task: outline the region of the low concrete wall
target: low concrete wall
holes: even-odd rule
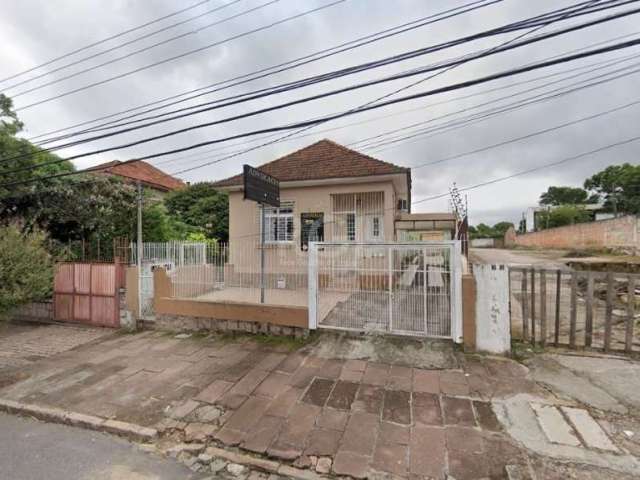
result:
[[[505,247],[518,246],[566,249],[611,249],[633,254],[640,254],[640,222],[637,216],[630,215],[622,217],[549,229],[518,235],[510,229],[505,235]]]
[[[154,273],[154,307],[156,320],[155,324],[156,328],[168,330],[199,330],[203,329],[227,331],[232,330],[244,331],[256,333],[299,334],[305,334],[308,327],[308,309],[303,307],[264,305],[247,303],[221,302],[215,302],[192,299],[171,298],[171,280],[163,269],[156,269]]]
[[[16,320],[31,321],[42,321],[49,322],[54,320],[54,315],[53,302],[49,299],[48,301],[36,302],[32,302],[18,307],[10,313],[9,318]]]
[[[476,287],[475,320],[476,325],[475,332],[475,340],[476,350],[499,354],[508,354],[511,349],[509,300],[509,270],[505,265],[474,265],[473,271]]]
[[[477,238],[470,241],[470,246],[473,248],[504,248],[504,240],[501,238]]]

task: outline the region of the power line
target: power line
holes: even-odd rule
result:
[[[206,123],[194,125],[155,136],[112,147],[70,157],[69,160],[103,152],[134,146],[194,130],[224,123],[305,103],[369,86],[412,76],[431,70],[435,67],[428,66],[362,83],[284,103]],[[488,51],[484,51],[474,56],[467,57],[463,60],[457,60],[444,65],[452,66],[477,58],[516,48],[570,32],[578,30],[640,12],[640,9],[633,9],[580,24],[561,29],[526,40],[503,45]],[[92,141],[130,132],[136,130],[174,119],[192,115],[201,112],[191,112],[186,114],[182,114],[172,118],[157,121],[91,137],[50,148],[44,151],[51,151],[78,145]],[[626,43],[620,44],[615,48],[606,47],[598,50],[594,50],[592,54],[597,54],[633,45]],[[229,103],[203,109],[208,110],[234,104],[239,102],[229,102]],[[583,55],[577,54],[574,59],[583,58]],[[262,94],[253,98],[258,98],[268,94]],[[13,157],[2,161],[6,161],[17,157]],[[393,62],[398,61],[394,56]],[[525,68],[522,72],[529,71]],[[376,64],[380,62],[369,62]]]
[[[152,102],[114,114],[107,115],[94,120],[80,123],[73,126],[51,132],[49,134],[85,125],[133,111],[142,108],[189,95],[180,99],[122,117],[116,120],[112,120],[75,133],[80,134],[103,130],[103,127],[113,128],[125,120],[156,111],[207,95],[283,72],[292,70],[311,63],[342,53],[353,50],[396,35],[404,33],[481,8],[498,3],[504,0],[491,0],[485,4],[486,0],[476,1],[413,21],[363,37],[289,61],[285,62],[250,73],[238,76],[203,87]],[[39,142],[40,145],[67,138],[74,135],[74,133],[50,138]],[[40,137],[48,134],[38,135]]]
[[[351,67],[314,76],[277,86],[237,95],[195,105],[128,122],[123,122],[108,128],[122,127],[147,120],[152,121],[137,126],[56,146],[51,149],[60,149],[122,133],[127,133],[134,130],[147,127],[201,113],[281,93],[346,76],[424,55],[440,50],[489,36],[540,25],[540,21],[532,25],[530,21],[526,20],[451,41],[431,46]],[[452,67],[476,58],[490,55],[540,41],[593,25],[588,21],[587,23],[539,36],[527,41],[503,44],[499,47],[488,51],[482,50],[473,55],[460,57],[454,60],[404,72],[380,79],[337,90],[333,94],[343,93],[357,88],[361,88],[384,82],[415,75],[447,67]],[[625,12],[609,17],[603,17],[597,20],[595,24],[619,18],[618,15],[625,15]],[[571,16],[584,15],[584,11],[566,13],[559,20],[565,20],[570,13]],[[65,138],[81,134],[65,134]],[[168,115],[174,116],[158,120],[154,120]],[[551,20],[545,19],[544,25],[548,24]],[[304,101],[310,101],[315,98],[311,97]],[[615,8],[609,5],[606,9]],[[555,10],[552,14],[557,15]]]
[[[211,9],[199,14],[153,31],[125,42],[74,61],[60,66],[19,82],[2,88],[3,92],[53,74],[57,72],[99,57],[156,35],[206,16],[231,6],[243,0],[234,0],[227,3]],[[191,31],[175,36],[168,40],[157,43],[145,49],[139,50],[113,61],[118,61],[163,44],[198,33],[203,29],[225,22],[235,16],[212,23]],[[41,85],[30,91],[44,87],[71,77],[69,76],[56,81]],[[83,70],[75,73],[71,76],[79,75],[91,70]],[[103,64],[93,67],[92,70],[107,64]]]
[[[640,38],[632,41],[622,42],[615,45],[568,56],[557,59],[539,63],[525,67],[518,68],[471,80],[389,100],[354,111],[344,112],[331,116],[325,117],[325,121],[387,106],[450,91],[464,88],[506,77],[579,59],[640,44]],[[318,120],[312,120],[276,127],[272,127],[199,143],[162,152],[155,153],[121,162],[121,165],[160,157],[231,140],[260,134],[294,129],[318,123]],[[84,171],[53,175],[0,184],[0,188],[31,183],[39,181],[84,173]],[[97,151],[71,157],[66,160],[103,152]],[[94,167],[93,171],[99,170]],[[112,149],[104,149],[107,151]]]
[[[166,97],[144,104],[114,113],[34,136],[28,139],[33,140],[60,132],[111,118],[181,97],[239,80],[293,64],[297,62],[305,61],[287,68],[292,69],[312,62],[393,36],[429,24],[420,22],[449,13],[456,10],[473,6],[473,9],[480,8],[495,3],[495,0],[483,5],[476,5],[488,0],[476,0],[461,6],[417,19],[391,28],[380,31],[325,49],[285,62],[211,84],[184,92]],[[133,114],[118,120],[107,122],[84,131],[91,131],[95,128],[107,125],[111,123],[167,107],[168,106],[221,90],[221,89],[205,92],[181,100]],[[247,82],[251,81],[284,71],[284,68],[276,71],[248,79]],[[334,51],[317,58],[313,57]],[[461,13],[467,13],[470,9]],[[48,139],[41,143],[50,141]],[[304,61],[311,58],[312,60]],[[348,48],[340,49],[349,46]]]
[[[536,167],[524,170],[505,176],[486,181],[465,187],[459,188],[459,191],[468,191],[511,179],[523,175],[562,164],[608,150],[620,146],[636,142],[640,140],[640,136],[636,136],[621,141],[610,144],[582,153],[555,161]],[[420,203],[430,201],[448,196],[449,192],[440,194],[423,198],[412,202],[412,204]]]
[[[91,66],[64,76],[27,89],[11,95],[14,98],[24,95],[81,75],[134,56],[139,54],[184,38],[189,37],[201,31],[227,22],[262,9],[281,1],[279,0],[270,0],[264,3],[217,21],[213,22],[194,30],[177,35],[112,59],[96,65]],[[62,66],[55,70],[43,74],[38,77],[5,87],[5,91],[16,87],[42,77],[89,59],[94,58],[110,51],[116,50],[130,44],[157,33],[157,31],[106,51],[80,60],[76,62]],[[199,15],[193,19],[219,10],[241,0],[236,0],[204,14]]]
[[[161,60],[99,81],[47,98],[43,99],[27,105],[17,108],[16,111],[20,111],[70,95],[82,91],[120,79],[150,68],[158,66],[205,50],[258,32],[266,30],[287,22],[325,9],[347,1],[348,0],[335,0],[330,3],[306,11],[299,14],[293,15],[260,27],[234,35],[225,39]]]

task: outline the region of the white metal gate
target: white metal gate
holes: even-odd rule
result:
[[[188,265],[206,264],[206,243],[198,242],[143,242],[139,295],[140,308],[142,318],[152,318],[154,314],[153,305],[154,290],[153,275],[153,270],[158,267],[163,267],[170,275],[177,268]],[[131,243],[131,265],[137,264],[137,257],[138,253],[136,243]]]
[[[376,331],[407,335],[452,339],[459,342],[461,333],[461,263],[459,241],[443,242],[387,243],[312,243],[309,255],[309,314],[310,328],[326,328],[359,331]]]

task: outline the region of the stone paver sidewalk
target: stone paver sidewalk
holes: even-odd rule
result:
[[[249,337],[178,337],[157,332],[146,332],[133,335],[120,335],[45,359],[23,369],[17,381],[0,389],[0,397],[30,404],[44,405],[154,427],[160,432],[159,449],[173,452],[177,443],[187,442],[200,452],[206,446],[234,449],[324,474],[361,478],[382,475],[403,478],[444,478],[447,474],[459,480],[505,478],[507,470],[525,472],[541,457],[531,454],[538,449],[552,457],[558,446],[543,434],[544,422],[535,421],[536,408],[546,417],[559,415],[573,425],[581,440],[573,449],[589,450],[595,465],[606,464],[603,447],[620,458],[620,469],[625,470],[633,459],[622,457],[603,431],[595,429],[595,421],[585,410],[571,409],[572,405],[547,407],[557,399],[530,378],[526,367],[509,360],[449,353],[456,368],[438,370],[415,367],[402,356],[404,364],[339,357],[324,340],[291,352],[285,344],[259,342]],[[533,450],[523,450],[533,429],[537,431]],[[200,464],[196,457],[186,457],[194,468],[209,468],[207,463]],[[548,462],[536,468],[550,468]]]

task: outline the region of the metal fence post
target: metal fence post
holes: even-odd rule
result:
[[[318,290],[318,242],[309,242],[308,265],[308,328],[313,330],[317,329],[317,312]]]

